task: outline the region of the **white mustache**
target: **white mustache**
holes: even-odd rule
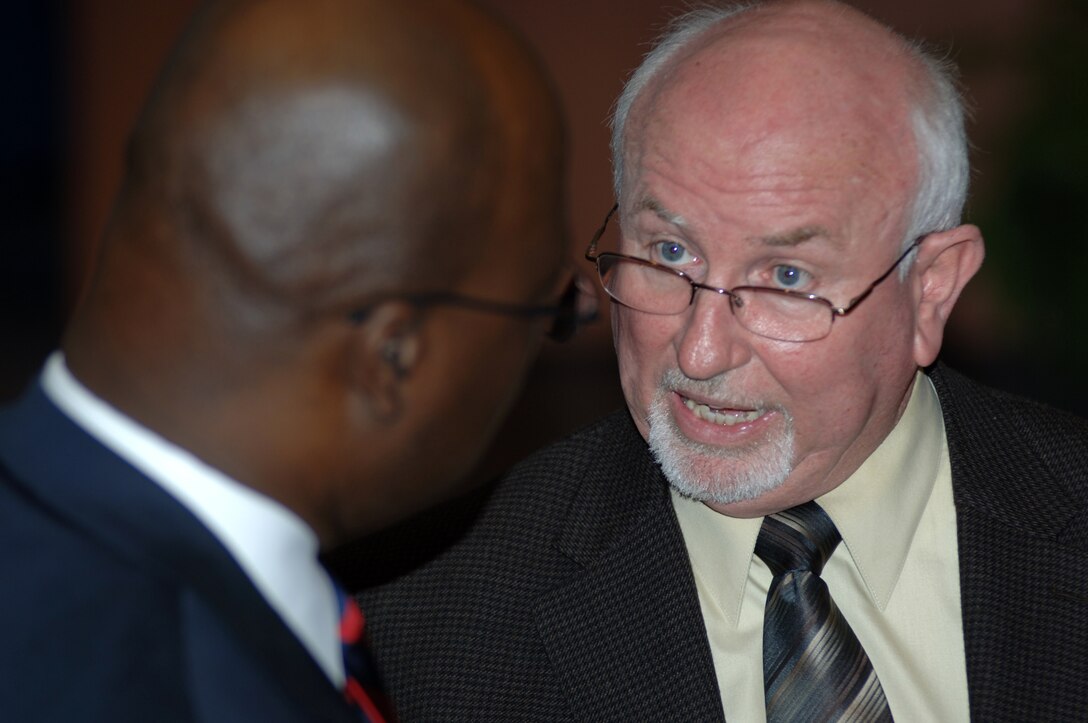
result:
[[[663,373],[660,382],[660,389],[673,392],[685,397],[696,397],[727,402],[729,406],[744,409],[774,409],[783,411],[780,405],[769,403],[765,400],[751,395],[748,391],[738,389],[732,381],[723,374],[710,379],[690,379],[677,368],[670,368]]]

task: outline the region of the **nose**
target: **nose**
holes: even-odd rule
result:
[[[688,318],[678,333],[676,344],[679,367],[686,376],[693,379],[708,379],[742,366],[751,359],[752,351],[749,345],[749,333],[737,322],[732,309],[732,297],[727,294],[700,289],[696,294],[692,307],[687,312]]]

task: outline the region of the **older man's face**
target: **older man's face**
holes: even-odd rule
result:
[[[869,108],[845,114],[830,106],[822,117],[819,99],[797,108],[742,105],[745,88],[724,99],[706,94],[699,73],[690,73],[634,112],[626,141],[627,174],[620,206],[622,252],[672,265],[713,286],[757,285],[809,291],[844,306],[892,263],[899,254],[915,173],[913,139],[908,128],[887,129]],[[782,509],[827,492],[855,470],[894,425],[907,400],[914,372],[915,286],[894,276],[884,283],[851,315],[837,320],[826,339],[787,343],[761,337],[739,326],[725,297],[699,291],[691,308],[676,316],[658,316],[614,306],[614,331],[623,388],[634,419],[675,486],[732,515],[747,516]]]

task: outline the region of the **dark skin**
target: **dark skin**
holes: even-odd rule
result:
[[[554,99],[536,63],[502,26],[474,7],[458,2],[390,3],[380,0],[270,0],[211,4],[196,16],[160,79],[130,141],[127,177],[103,242],[97,269],[62,343],[69,367],[82,383],[121,411],[230,476],[292,508],[316,531],[324,549],[390,524],[440,498],[472,468],[507,410],[540,344],[543,323],[387,302],[375,305],[362,323],[349,323],[348,313],[384,291],[445,289],[516,303],[548,303],[565,280],[560,124]]]

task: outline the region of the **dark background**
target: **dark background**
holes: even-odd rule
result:
[[[944,359],[988,383],[1035,397],[1088,416],[1088,289],[1075,280],[1088,265],[1085,209],[1088,204],[1088,43],[1088,13],[1082,0],[855,0],[854,4],[908,34],[944,48],[963,70],[965,88],[975,110],[972,125],[974,179],[966,219],[983,227],[989,253],[982,273],[970,284],[950,323]],[[45,355],[56,345],[64,319],[78,296],[119,181],[122,143],[161,61],[196,0],[12,0],[5,4],[2,43],[5,99],[0,130],[4,232],[0,276],[0,400],[12,397],[32,378]],[[571,134],[569,187],[572,259],[576,260],[611,202],[606,117],[623,80],[680,3],[645,0],[487,0],[492,7],[531,39],[555,77],[566,105]],[[548,347],[484,468],[492,470],[621,404],[607,321],[570,344]]]

